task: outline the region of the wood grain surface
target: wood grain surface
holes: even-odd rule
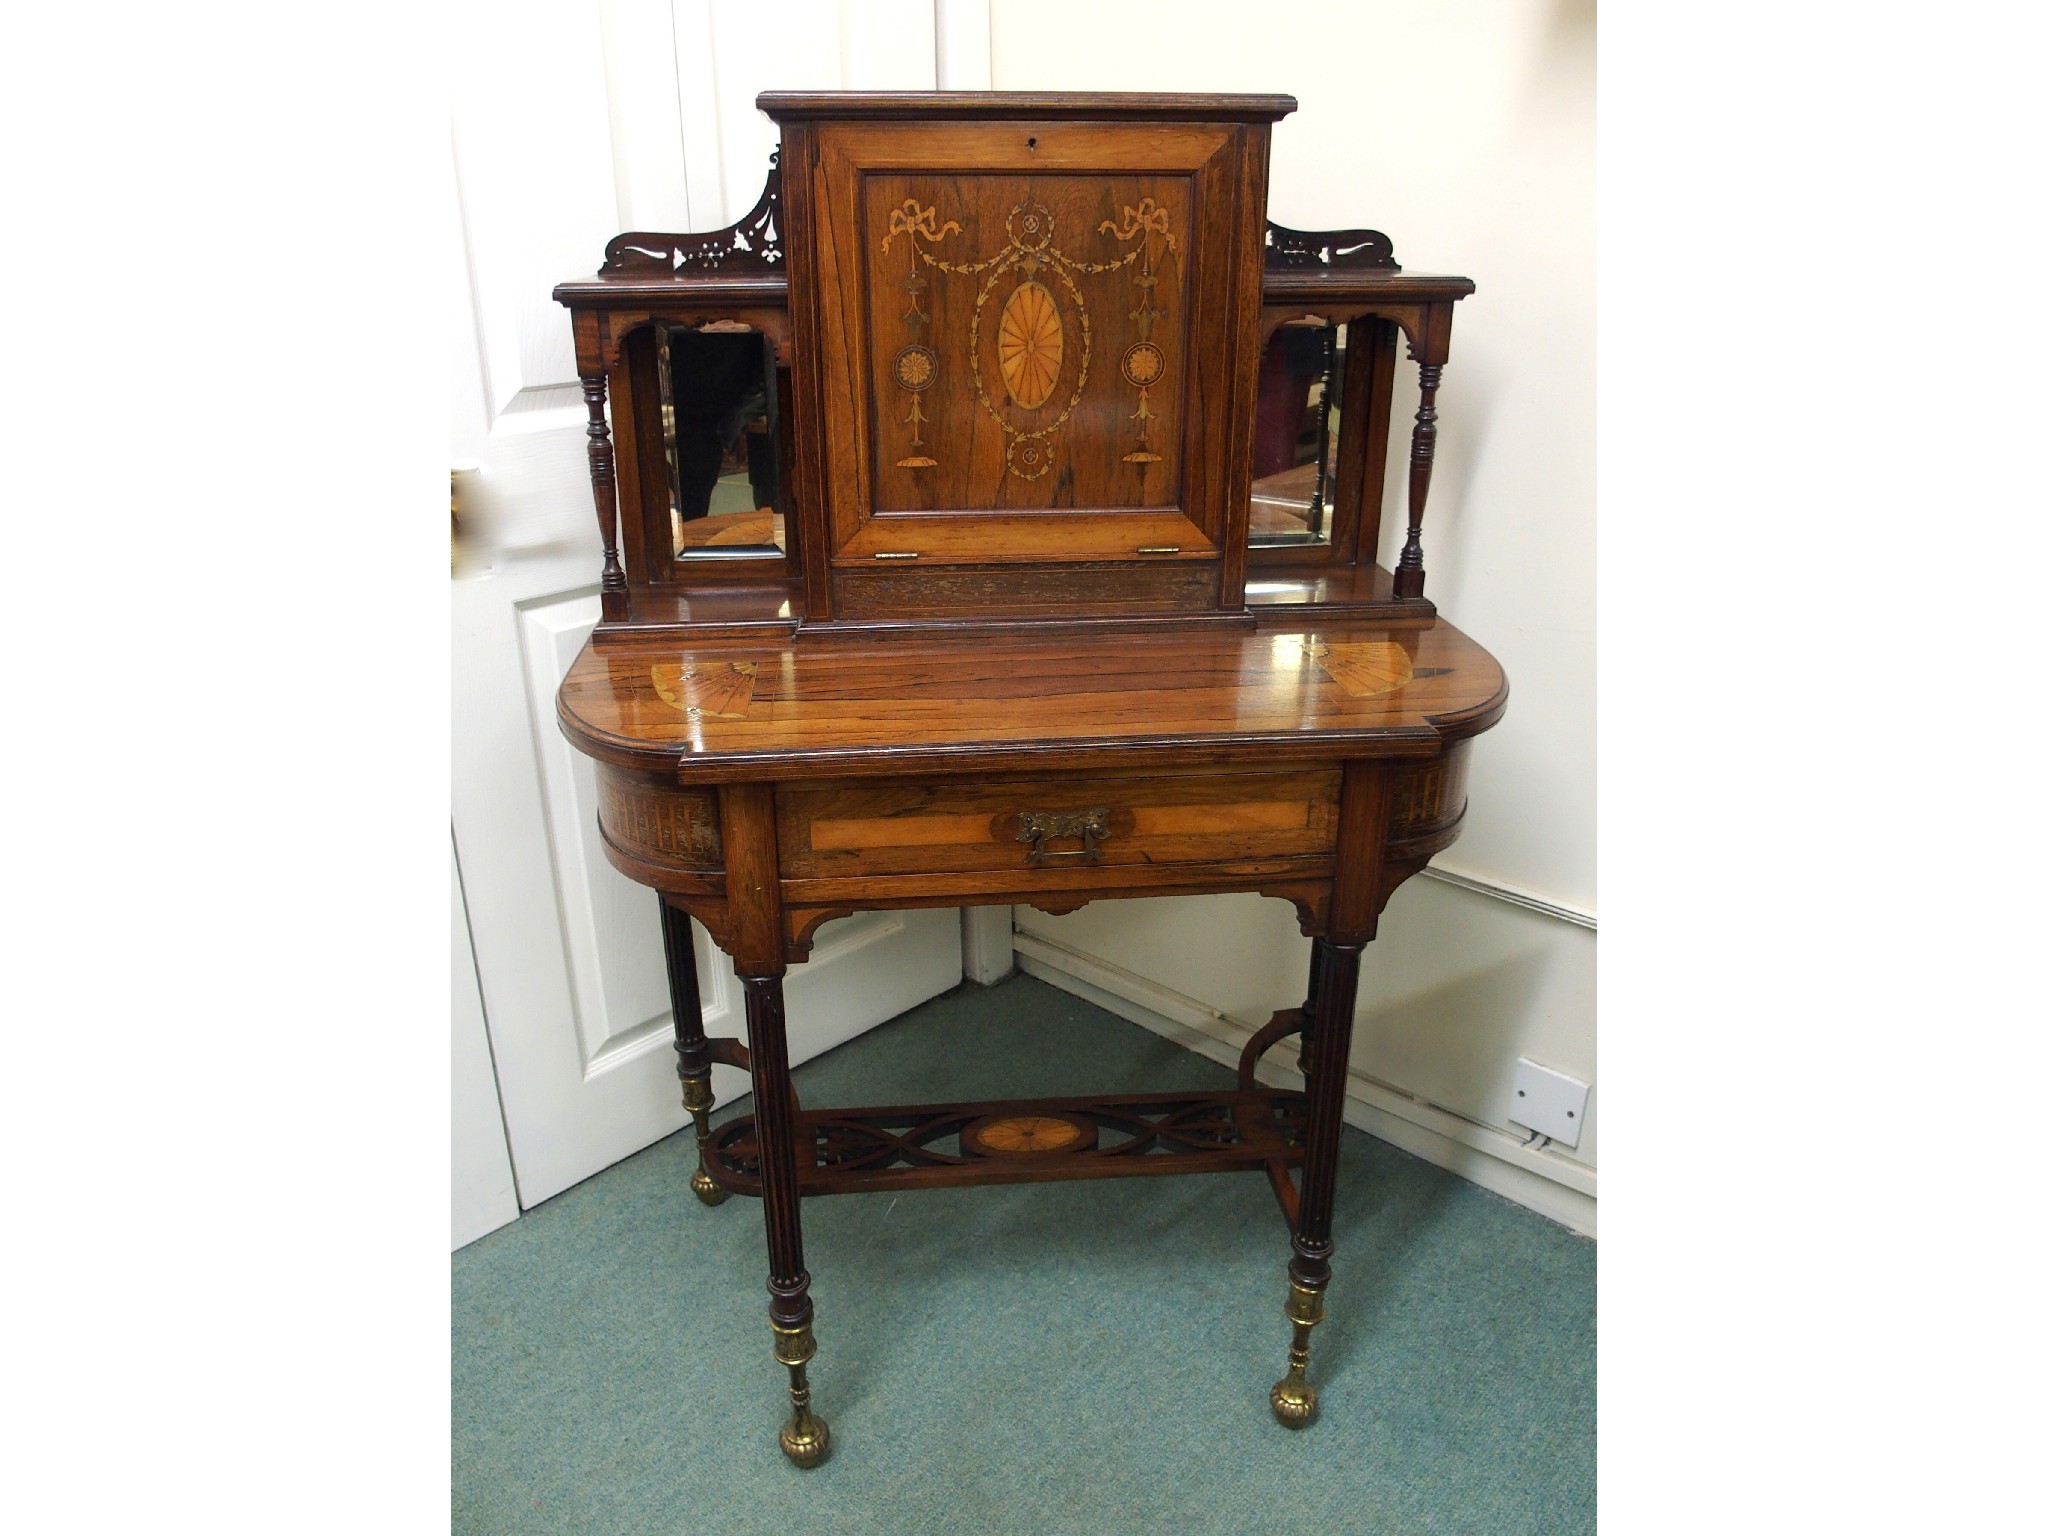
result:
[[[1077,814],[1100,809],[1100,844],[1083,854],[1069,838],[1052,842],[1039,857],[1040,865],[1058,868],[1071,858],[1095,867],[1329,856],[1334,851],[1339,771],[1329,768],[1307,772],[1160,772],[1127,776],[1071,775],[1053,779],[999,778],[852,787],[835,783],[785,786],[777,792],[782,868],[792,878],[1024,869],[1033,862],[1022,819],[1027,813]]]
[[[1446,623],[1434,621],[1412,628],[1335,625],[1310,631],[1206,631],[1152,635],[975,635],[841,644],[800,638],[769,644],[622,638],[581,652],[558,693],[558,718],[571,741],[596,757],[629,766],[673,765],[686,783],[946,772],[960,767],[1056,769],[1435,756],[1446,742],[1484,730],[1506,705],[1506,678],[1489,654]],[[708,672],[751,665],[754,688],[743,713],[712,715],[663,698],[662,680]],[[1326,669],[1319,655],[1352,655],[1357,646],[1392,646],[1409,662],[1410,677],[1398,686],[1361,695]]]
[[[1145,552],[1220,567],[1225,604],[1249,506],[1249,439],[1203,425],[1249,417],[1257,373],[1255,300],[1261,275],[1266,128],[1239,123],[872,122],[858,119],[820,123],[812,169],[790,174],[791,293],[798,333],[834,338],[816,351],[816,429],[817,460],[799,460],[795,495],[836,564],[860,566],[880,557],[979,565],[1131,558]],[[1025,409],[997,377],[1001,307],[1023,278],[1044,287],[1063,316],[1058,389],[1040,405]],[[1158,345],[1151,464],[1125,463],[1139,447],[1137,378],[1124,368],[1138,344]],[[1133,255],[1163,283],[1163,320],[1138,321],[1148,290],[1132,290],[1134,267],[1109,267]],[[1121,239],[1112,233],[1158,201],[1161,227],[1147,239]],[[907,348],[919,349],[916,374],[897,375]],[[929,420],[906,420],[911,404]]]

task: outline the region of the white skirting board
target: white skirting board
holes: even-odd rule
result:
[[[1554,1153],[1526,1147],[1518,1138],[1418,1099],[1353,1069],[1346,1087],[1346,1123],[1434,1163],[1586,1236],[1596,1235],[1597,1172]],[[1019,930],[1013,938],[1017,966],[1025,972],[1232,1068],[1255,1028],[1222,1015],[1196,1001],[1101,960]],[[1299,1085],[1293,1040],[1277,1044],[1260,1062],[1259,1080],[1278,1087]]]

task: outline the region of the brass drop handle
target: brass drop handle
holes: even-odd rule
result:
[[[1109,837],[1108,807],[1094,807],[1085,811],[1071,812],[1025,811],[1018,814],[1020,829],[1016,840],[1029,845],[1028,865],[1040,865],[1054,859],[1077,859],[1086,863],[1100,862],[1102,856],[1097,844]],[[1044,843],[1055,838],[1081,838],[1083,846],[1079,849],[1047,850]]]

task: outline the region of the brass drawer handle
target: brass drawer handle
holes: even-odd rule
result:
[[[1020,830],[1016,840],[1029,845],[1028,865],[1039,865],[1054,859],[1075,859],[1089,863],[1100,862],[1102,856],[1097,844],[1109,837],[1108,807],[1094,807],[1082,812],[1058,812],[1028,811],[1019,813]],[[1083,846],[1079,849],[1049,850],[1044,847],[1046,841],[1058,838],[1081,838]]]

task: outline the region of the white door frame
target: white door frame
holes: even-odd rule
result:
[[[487,1051],[458,1041],[456,1089],[485,1191],[455,1223],[457,1243],[507,1218],[506,1179],[477,1120],[494,1100],[519,1206],[529,1207],[683,1125],[655,895],[611,870],[595,837],[594,774],[553,725],[553,692],[596,618],[599,550],[584,453],[584,414],[566,314],[547,297],[555,280],[589,269],[619,228],[717,229],[755,200],[777,132],[751,101],[768,88],[919,88],[987,84],[987,0],[806,0],[773,8],[715,0],[602,0],[594,13],[478,6],[471,20],[454,95],[455,351],[454,459],[478,469],[463,562],[454,585],[454,835]],[[811,960],[789,974],[792,1061],[804,1060],[958,982],[967,953],[980,980],[1009,971],[1009,910],[955,916],[950,910],[860,914],[823,928]],[[699,977],[707,1031],[744,1035],[732,968],[698,929]],[[721,1104],[748,1089],[744,1074],[721,1066],[713,1075]]]

